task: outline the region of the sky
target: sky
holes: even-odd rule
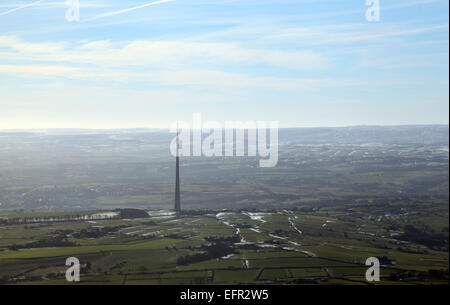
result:
[[[367,5],[365,0],[272,0],[79,0],[79,21],[74,6],[78,1],[32,0],[0,0],[0,129],[63,128],[167,128],[176,120],[192,121],[193,113],[201,113],[203,121],[278,121],[281,127],[430,124],[449,124],[449,40],[449,0],[380,0],[379,21],[367,21],[365,12],[374,5]]]

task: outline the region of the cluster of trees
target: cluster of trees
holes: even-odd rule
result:
[[[58,235],[56,236],[47,237],[44,239],[32,242],[25,244],[14,244],[8,247],[11,250],[25,249],[32,248],[38,248],[59,247],[64,247],[77,246],[77,244],[73,242],[68,240],[65,236]]]
[[[72,234],[73,237],[78,238],[97,238],[105,236],[109,234],[110,233],[116,232],[119,230],[128,227],[125,225],[120,225],[120,226],[98,228],[95,228],[83,229],[78,232]]]
[[[120,209],[118,210],[119,214],[119,217],[122,219],[129,219],[142,218],[146,218],[150,217],[148,213],[147,212],[143,210],[130,208],[125,208],[127,209]]]
[[[233,236],[228,236],[218,237],[216,236],[206,237],[205,240],[214,243],[221,243],[232,244],[240,242],[240,237],[237,235],[231,235]]]
[[[26,225],[29,224],[36,224],[40,223],[49,224],[59,222],[73,222],[91,220],[112,220],[118,218],[113,216],[111,217],[106,217],[98,216],[100,217],[89,216],[77,214],[72,214],[70,215],[56,215],[45,217],[29,217],[7,218],[0,218],[0,225],[10,225],[25,224],[25,229],[31,228]]]
[[[448,281],[449,279],[449,270],[443,270],[445,269],[440,270],[436,269],[431,269],[427,271],[401,271],[390,275],[389,278],[392,281],[406,280],[410,279],[425,280],[439,280]]]
[[[203,252],[184,256],[180,256],[177,261],[178,265],[185,265],[198,262],[219,258],[227,255],[235,253],[234,248],[226,243],[222,242],[218,242],[208,246],[202,246]]]

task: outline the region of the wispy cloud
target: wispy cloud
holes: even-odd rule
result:
[[[160,1],[156,1],[148,3],[142,5],[129,8],[115,11],[99,14],[91,18],[86,20],[87,21],[96,20],[102,18],[113,16],[125,13],[143,8],[163,3],[172,2],[176,0],[158,0]]]
[[[283,77],[261,76],[253,75],[242,73],[233,73],[216,70],[204,69],[188,69],[176,71],[164,70],[156,70],[144,72],[140,72],[131,70],[116,70],[105,68],[83,68],[59,65],[0,65],[0,73],[18,76],[29,79],[52,79],[56,80],[67,79],[90,81],[107,81],[124,82],[137,81],[154,86],[161,86],[192,87],[205,89],[210,88],[231,88],[243,90],[269,90],[295,92],[315,91],[324,89],[348,87],[374,86],[376,84],[354,79],[322,79]]]
[[[231,65],[250,66],[256,64],[293,70],[302,70],[323,69],[328,66],[327,58],[316,52],[297,50],[293,51],[271,50],[263,48],[247,48],[235,43],[192,42],[180,41],[158,41],[138,40],[126,42],[95,41],[74,45],[67,49],[63,42],[44,43],[28,42],[9,36],[0,36],[0,47],[6,48],[6,51],[0,51],[0,58],[11,60],[28,60],[52,62],[69,62],[80,65],[92,65],[114,67],[140,66],[149,68],[162,67],[175,69],[197,67],[225,67]]]
[[[87,1],[85,0],[81,0],[79,4],[81,8],[99,8],[110,7],[116,5],[112,1],[104,0],[91,0]],[[40,1],[36,1],[31,5],[46,9],[49,8],[67,8],[68,5],[65,0],[54,1],[46,0],[42,0]],[[10,2],[8,3],[0,3],[0,8],[13,8],[16,10],[19,4],[15,2]]]
[[[4,12],[0,12],[0,16],[9,14],[23,9],[29,7],[34,6],[46,0],[39,0],[37,1],[20,6],[9,10]]]
[[[263,43],[275,45],[285,45],[285,44],[310,47],[324,45],[353,44],[367,42],[373,43],[378,42],[386,42],[387,39],[403,37],[405,39],[409,36],[433,32],[443,32],[448,31],[448,23],[443,24],[421,25],[414,26],[406,23],[394,23],[388,22],[380,24],[377,28],[370,27],[369,23],[357,23],[322,25],[313,26],[273,24],[269,25],[247,25],[245,24],[197,36],[192,38],[197,41],[222,40],[238,40],[251,39]]]
[[[181,41],[157,41],[137,40],[129,42],[115,42],[104,40],[67,44],[63,42],[46,43],[25,41],[11,36],[0,36],[0,59],[33,64],[10,65],[0,65],[0,73],[25,78],[76,79],[86,81],[112,81],[145,83],[158,86],[168,86],[248,88],[267,89],[286,91],[311,90],[321,87],[338,87],[357,83],[348,81],[269,76],[257,73],[235,72],[226,71],[229,66],[251,67],[257,65],[292,70],[319,70],[328,68],[327,59],[322,55],[309,51],[293,51],[271,50],[260,48],[247,48],[234,43],[191,42]]]
[[[409,0],[407,1],[389,5],[385,6],[382,7],[383,10],[389,10],[403,8],[409,7],[422,5],[433,4],[438,2],[442,2],[444,0],[419,0],[413,1]]]

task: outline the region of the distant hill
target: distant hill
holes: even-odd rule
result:
[[[444,145],[448,145],[449,141],[449,125],[403,125],[401,126],[363,126],[341,127],[295,128],[279,128],[279,140],[280,144],[367,144],[371,143],[388,144],[395,144]],[[8,139],[17,140],[21,138],[31,141],[36,140],[37,144],[47,140],[56,140],[60,143],[67,141],[74,143],[77,146],[84,143],[88,145],[93,141],[103,141],[116,143],[135,141],[138,143],[167,144],[173,138],[173,134],[164,129],[150,129],[141,128],[135,129],[94,130],[84,129],[58,129],[36,130],[14,130],[4,131],[0,130],[0,140],[7,140]]]
[[[280,143],[293,143],[316,144],[366,144],[370,143],[391,144],[420,144],[443,145],[448,145],[449,141],[449,125],[407,125],[405,126],[366,126],[344,127],[300,128],[280,129],[279,136]]]
[[[331,204],[367,201],[382,203],[395,201],[412,202],[427,200],[434,203],[438,200],[448,200],[448,152],[449,130],[448,125],[426,125],[422,126],[362,126],[335,128],[291,128],[279,130],[279,156],[277,168],[265,170],[259,167],[259,157],[212,158],[208,157],[181,157],[182,203],[185,208],[215,208],[242,207],[251,208]],[[0,209],[31,209],[42,210],[67,209],[108,209],[125,208],[158,209],[172,208],[175,176],[175,160],[170,151],[170,144],[175,135],[166,130],[140,129],[125,129],[121,130],[87,130],[16,131],[0,132]],[[120,217],[125,218],[148,217],[144,210],[123,210]]]

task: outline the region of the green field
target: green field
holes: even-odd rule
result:
[[[418,228],[425,228],[420,221],[421,214],[427,212],[423,206],[419,209],[403,206],[403,213],[395,216],[372,217],[382,213],[361,207],[345,206],[333,207],[329,206],[304,212],[298,210],[206,211],[193,211],[181,216],[171,215],[170,211],[150,212],[151,217],[138,219],[117,219],[62,221],[40,221],[23,224],[8,223],[0,227],[0,278],[3,284],[70,284],[65,279],[65,260],[69,257],[78,257],[81,265],[81,284],[143,285],[172,284],[247,284],[251,283],[338,284],[372,284],[365,281],[365,260],[369,257],[379,257],[381,261],[381,281],[375,284],[390,284],[394,283],[411,284],[427,283],[444,284],[448,282],[448,234],[436,235],[447,239],[443,243],[426,245],[416,242],[406,242],[400,239],[404,226],[413,225]],[[448,208],[443,206],[440,213],[434,213],[427,228],[431,232],[445,231],[445,219],[448,215]],[[54,242],[64,240],[65,245],[32,247],[49,238]],[[12,219],[21,219],[22,213],[7,211],[2,213]],[[55,217],[50,212],[40,217]]]

